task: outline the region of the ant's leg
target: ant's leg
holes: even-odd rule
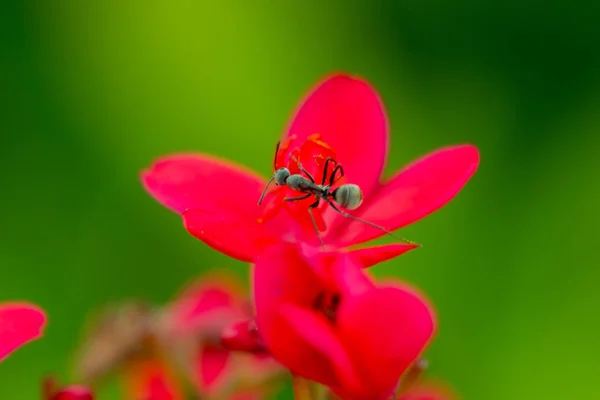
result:
[[[308,210],[313,226],[318,237],[320,243],[323,249],[324,250],[325,250],[325,246],[322,239],[317,226],[312,210],[313,209],[319,206],[320,202],[320,198],[317,198],[315,202],[309,206]]]
[[[306,174],[309,179],[310,179],[313,184],[315,184],[315,182],[314,178],[309,172],[305,170],[299,162],[298,161],[298,166],[301,171],[305,174]]]
[[[287,197],[282,200],[286,201],[296,201],[303,200],[313,195],[310,193],[305,195],[297,197]]]
[[[407,244],[416,245],[418,246],[418,244],[412,241],[397,236],[387,229],[381,226],[365,220],[354,216],[343,211],[337,208],[333,202],[328,199],[324,199],[335,211],[347,218],[352,219],[370,226],[380,230],[401,241]]]
[[[309,172],[305,170],[297,158],[295,157],[292,158],[296,161],[298,167],[310,180],[314,185],[315,183],[314,177],[309,173]]]
[[[344,170],[341,164],[337,164],[337,165],[334,169],[330,178],[330,186],[334,186],[333,185],[337,180],[342,178],[343,176],[344,178]],[[335,176],[338,170],[340,171],[340,175],[336,180]]]
[[[333,158],[329,157],[325,160],[323,175],[322,178],[321,186],[324,186],[326,181],[327,177],[329,162],[332,161],[335,163],[337,163]]]

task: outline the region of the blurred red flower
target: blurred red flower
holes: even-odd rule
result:
[[[181,400],[185,399],[180,382],[176,379],[175,375],[166,361],[160,354],[158,348],[132,358],[124,365],[123,374],[126,394],[125,398],[129,400]]]
[[[343,165],[346,181],[361,186],[365,201],[352,215],[392,230],[397,229],[417,221],[450,201],[461,189],[478,167],[479,153],[473,145],[462,145],[440,149],[414,162],[389,179],[380,180],[389,148],[388,122],[382,103],[375,90],[363,80],[345,75],[336,75],[321,81],[302,103],[284,134],[280,151],[276,156],[276,165],[294,168],[298,160],[320,182],[324,160],[330,156]],[[271,244],[290,239],[315,242],[317,237],[312,225],[307,222],[309,200],[283,205],[282,194],[289,189],[280,187],[268,195],[264,206],[258,207],[257,203],[267,179],[235,163],[204,154],[179,154],[161,158],[142,174],[142,181],[149,193],[165,206],[183,215],[185,227],[190,233],[221,252],[243,261],[251,261]],[[317,213],[323,240],[330,250],[362,243],[383,235],[382,231],[362,223],[348,219],[336,213],[325,205]],[[357,255],[363,265],[368,266],[403,253],[415,247],[409,244],[397,243],[361,250]]]
[[[393,393],[401,376],[417,359],[433,336],[435,325],[433,311],[421,295],[408,286],[397,282],[378,287],[370,280],[352,255],[347,253],[320,253],[319,249],[306,246],[281,245],[272,247],[259,257],[254,267],[253,276],[258,328],[267,347],[273,356],[296,375],[327,385],[344,398],[359,399],[386,399]]]
[[[260,389],[273,374],[280,371],[279,365],[271,358],[264,355],[256,355],[248,353],[234,353],[222,346],[221,339],[223,331],[233,324],[247,320],[253,316],[249,299],[244,298],[241,285],[230,275],[214,274],[210,276],[204,276],[194,281],[169,305],[164,308],[160,323],[161,329],[161,341],[168,352],[173,355],[184,372],[193,383],[198,394],[203,398],[212,397],[227,398],[249,394],[264,394]]]
[[[57,392],[51,397],[48,398],[48,400],[93,400],[94,398],[93,394],[90,389],[84,386],[75,385],[71,385],[62,389]]]
[[[42,336],[46,321],[46,316],[43,310],[36,306],[28,303],[20,302],[0,303],[0,361],[2,360],[15,350],[25,344]]]
[[[74,384],[63,387],[60,387],[54,378],[48,378],[43,381],[42,389],[43,391],[43,400],[94,400],[94,396],[91,389],[84,385]]]

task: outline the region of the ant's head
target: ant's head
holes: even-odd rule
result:
[[[355,184],[343,184],[337,188],[332,192],[334,201],[342,207],[351,210],[358,208],[362,202],[363,198],[363,193],[359,186]]]
[[[289,176],[290,176],[290,172],[289,169],[285,168],[279,168],[274,172],[273,179],[276,185],[281,186],[286,185],[286,181]]]

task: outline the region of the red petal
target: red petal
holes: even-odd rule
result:
[[[323,142],[330,146],[337,154],[337,161],[343,165],[348,181],[359,185],[366,194],[377,185],[386,160],[388,145],[388,126],[382,103],[376,91],[366,82],[358,78],[342,75],[336,75],[328,78],[318,84],[303,102],[284,136],[296,135],[298,143],[304,143],[312,134],[319,134]]]
[[[167,310],[169,317],[168,322],[175,332],[188,333],[195,335],[205,335],[209,336],[220,335],[222,329],[233,321],[243,318],[245,314],[242,304],[241,294],[242,290],[238,282],[230,275],[216,273],[204,276],[195,280],[181,292]]]
[[[320,247],[316,247],[302,242],[298,244],[298,254],[306,261],[306,268],[310,268],[319,279],[322,287],[328,291],[352,295],[359,294],[374,287],[373,283],[366,274],[362,271],[362,267],[357,258],[353,257],[351,253],[338,251],[324,252]]]
[[[221,337],[221,342],[226,349],[233,351],[239,351],[255,353],[264,353],[267,351],[263,341],[259,334],[258,329],[254,320],[248,320],[235,323],[223,330]]]
[[[142,182],[149,193],[165,206],[179,213],[198,208],[215,211],[226,210],[230,213],[235,212],[241,220],[246,215],[254,215],[258,212],[257,202],[266,183],[264,178],[249,170],[232,162],[215,157],[202,154],[182,154],[163,157],[142,173]]]
[[[269,245],[285,238],[282,228],[277,221],[277,217],[264,221],[259,218],[243,218],[234,210],[223,209],[214,211],[196,209],[188,211],[183,214],[183,219],[185,227],[191,234],[204,242],[211,247],[229,256],[249,263]],[[292,238],[293,226],[286,230]],[[253,207],[257,207],[255,203]]]
[[[4,359],[8,355],[19,347],[29,342],[42,336],[42,331],[46,322],[45,312],[36,306],[26,303],[5,303],[0,306],[0,360]]]
[[[253,283],[257,325],[265,344],[269,351],[276,359],[293,372],[298,371],[303,371],[308,379],[330,383],[336,380],[334,371],[328,358],[311,343],[302,338],[280,312],[282,306],[287,303],[303,308],[310,309],[314,300],[322,287],[318,278],[311,269],[298,255],[296,248],[290,245],[281,245],[269,249],[257,259],[253,271]]]
[[[94,398],[92,391],[88,387],[81,385],[71,385],[63,389],[62,389],[53,395],[50,400],[93,400]]]
[[[342,295],[342,297],[347,296],[357,296],[366,292],[374,289],[375,285],[362,269],[357,259],[347,254],[342,253],[335,258],[332,267],[332,276],[333,282]]]
[[[336,334],[332,325],[325,321],[325,319],[316,313],[301,308],[288,303],[281,307],[281,314],[298,336],[302,338],[308,343],[312,345],[332,363],[335,369],[336,377],[344,380],[343,385],[352,387],[357,384],[358,378],[347,354]],[[302,369],[295,369],[294,373],[300,376],[307,377],[312,376],[315,366],[308,363],[300,365]],[[331,385],[336,385],[340,381],[336,381],[322,382]]]
[[[386,398],[394,389],[400,377],[424,349],[434,332],[434,324],[432,312],[426,303],[417,295],[400,287],[387,287],[369,291],[359,296],[349,296],[341,303],[338,313],[339,337],[343,339],[355,366],[363,380],[362,393],[356,393],[357,397]]]
[[[367,268],[377,264],[394,258],[420,246],[417,245],[398,243],[385,245],[368,247],[351,251],[351,254],[356,258],[363,268]]]
[[[273,340],[277,340],[276,333],[271,327],[271,323],[279,313],[280,306],[285,303],[290,303],[310,308],[314,299],[322,289],[322,284],[319,278],[305,261],[299,255],[296,246],[285,244],[269,248],[257,258],[253,271],[253,292],[257,314],[257,322],[259,330],[268,347]]]
[[[198,362],[199,362],[198,368],[200,373],[199,377],[202,386],[210,390],[213,384],[215,384],[225,369],[229,360],[229,351],[223,348],[214,346],[203,346]]]
[[[181,400],[184,398],[179,387],[172,374],[162,362],[153,358],[147,358],[133,361],[128,364],[124,370],[124,374],[127,394],[127,398],[145,400]]]
[[[469,145],[463,145],[442,149],[423,157],[407,167],[386,183],[370,198],[366,199],[357,216],[367,221],[380,225],[389,230],[394,230],[415,222],[441,207],[451,200],[462,188],[477,169],[479,162],[479,153],[475,146]],[[386,233],[360,222],[347,220],[332,236],[345,245],[360,243],[383,235]]]

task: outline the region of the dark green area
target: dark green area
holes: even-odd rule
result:
[[[598,310],[600,306],[598,249],[600,146],[600,6],[593,2],[506,1],[485,3],[466,0],[386,2],[382,5],[314,1],[274,6],[268,2],[205,2],[189,0],[162,2],[104,0],[93,2],[60,0],[52,1],[5,1],[0,8],[0,299],[27,299],[43,305],[51,316],[46,338],[22,349],[0,365],[0,400],[37,399],[39,377],[52,371],[67,379],[71,356],[87,311],[115,299],[138,297],[164,302],[190,277],[214,266],[228,267],[245,278],[246,266],[223,257],[185,233],[177,216],[166,211],[144,193],[137,174],[155,157],[171,152],[196,150],[222,155],[269,174],[273,144],[304,90],[330,71],[343,70],[362,75],[380,90],[391,119],[393,142],[388,173],[423,153],[448,144],[474,142],[482,151],[482,167],[467,188],[451,205],[402,232],[425,247],[375,269],[379,276],[397,275],[417,284],[431,297],[439,312],[440,332],[429,353],[432,376],[450,381],[467,400],[598,398],[597,374],[600,369]],[[100,399],[118,398],[109,390]]]

